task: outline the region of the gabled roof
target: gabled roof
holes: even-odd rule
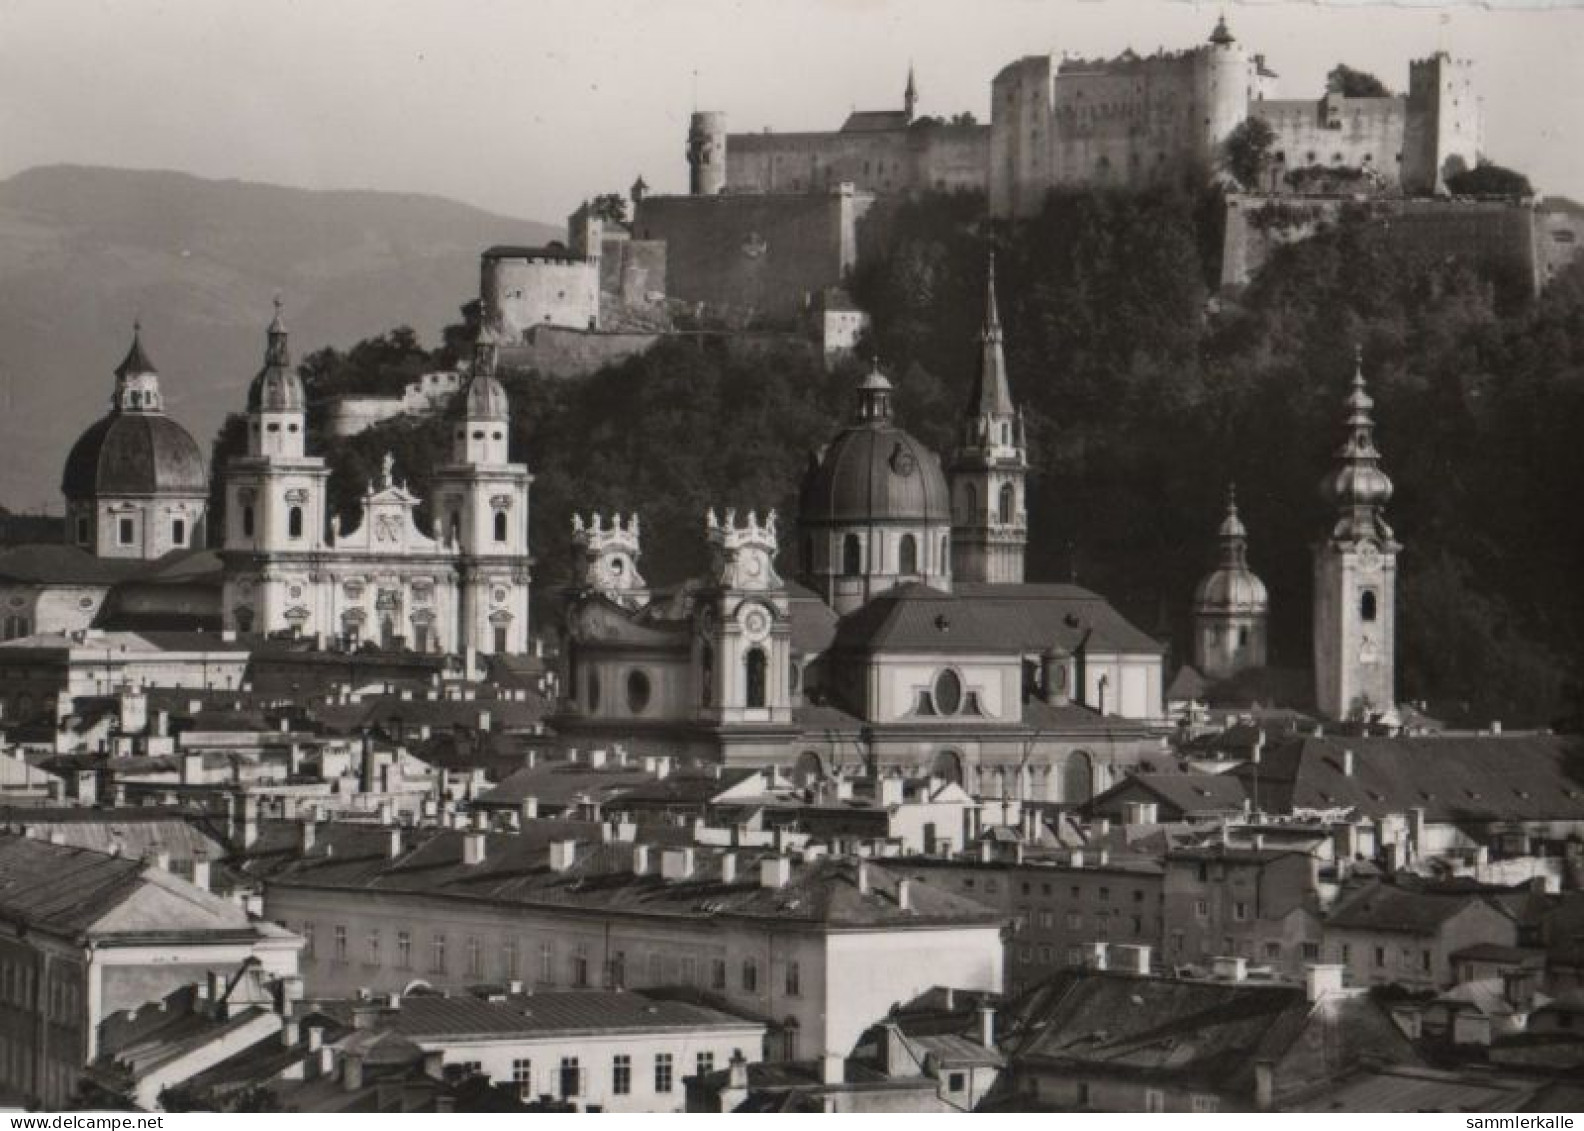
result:
[[[907,129],[911,120],[906,110],[883,110],[881,111],[852,111],[841,127],[841,132],[878,132]]]
[[[1441,822],[1584,819],[1584,746],[1578,736],[1528,735],[1494,737],[1296,738],[1266,751],[1260,763],[1240,766],[1231,772],[1248,782],[1256,773],[1262,808],[1274,812],[1310,809],[1352,808],[1358,815],[1377,817],[1423,807],[1429,820]],[[1344,773],[1346,751],[1353,752],[1353,773]]]
[[[1326,929],[1337,929],[1429,935],[1435,935],[1446,922],[1473,906],[1483,906],[1495,915],[1506,917],[1482,892],[1448,891],[1407,887],[1376,881],[1342,893],[1325,918]]]
[[[1089,804],[1091,809],[1108,801],[1117,795],[1141,789],[1182,814],[1221,812],[1242,809],[1247,797],[1243,782],[1230,774],[1178,773],[1141,773],[1132,775],[1093,799]]]
[[[487,806],[517,805],[531,796],[543,804],[560,806],[582,799],[600,802],[654,782],[656,777],[641,766],[609,764],[600,768],[574,761],[542,762],[516,771],[480,797],[478,801]]]
[[[1321,1043],[1338,1063],[1325,1065],[1335,1071],[1369,1056],[1388,1062],[1416,1062],[1411,1046],[1378,1007],[1365,995],[1336,995],[1311,1004],[1301,986],[1193,981],[1087,971],[1059,974],[1013,1005],[1013,1059],[1037,1071],[1040,1064],[1145,1080],[1172,1081],[1219,1093],[1252,1093],[1256,1060],[1278,1061],[1301,1043],[1315,1025],[1327,1030]]]
[[[866,864],[867,890],[859,891],[857,862],[828,858],[791,864],[791,876],[783,888],[760,886],[759,860],[777,855],[771,850],[736,849],[737,878],[729,883],[722,881],[722,852],[694,846],[694,869],[686,879],[666,881],[659,876],[660,852],[653,852],[650,870],[641,876],[632,872],[633,845],[622,843],[579,844],[577,861],[560,873],[549,868],[549,838],[541,839],[535,826],[553,823],[529,820],[518,834],[485,834],[485,861],[472,865],[463,862],[463,832],[441,831],[393,860],[386,856],[387,837],[380,835],[362,855],[337,852],[286,861],[270,877],[274,884],[375,892],[405,892],[467,901],[667,918],[769,921],[828,929],[999,925],[1002,917],[982,905],[924,883],[911,883],[908,908],[899,906],[899,877],[874,862]]]
[[[1039,653],[1051,648],[1068,655],[1083,647],[1092,652],[1160,654],[1164,646],[1133,626],[1099,595],[1075,585],[958,583],[951,594],[920,584],[908,584],[885,592],[841,619],[832,649],[869,652],[926,651],[1014,652]]]

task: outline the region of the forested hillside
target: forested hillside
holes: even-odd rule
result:
[[[1042,218],[992,233],[973,199],[939,198],[901,207],[883,247],[871,248],[853,290],[877,320],[873,346],[898,384],[903,425],[943,450],[973,373],[988,245],[995,244],[1014,395],[1027,411],[1032,453],[1030,579],[1076,579],[1109,595],[1144,628],[1172,634],[1181,656],[1194,584],[1211,561],[1225,484],[1234,479],[1251,538],[1250,560],[1272,591],[1274,664],[1308,664],[1311,545],[1329,525],[1316,488],[1341,437],[1342,399],[1360,346],[1376,408],[1385,466],[1398,488],[1388,514],[1405,546],[1400,562],[1401,695],[1465,705],[1472,717],[1547,723],[1576,710],[1584,593],[1584,537],[1577,514],[1584,463],[1584,269],[1562,276],[1538,303],[1522,303],[1460,262],[1405,259],[1388,253],[1376,232],[1353,217],[1278,255],[1235,305],[1210,302],[1218,234],[1215,199],[1165,190],[1155,195],[1081,194],[1054,197]],[[702,513],[707,505],[792,509],[809,449],[824,441],[848,409],[857,366],[829,376],[799,352],[741,362],[716,349],[674,343],[575,383],[512,374],[515,453],[535,471],[533,539],[541,601],[564,577],[572,509],[641,511],[647,575],[672,581],[703,564]],[[443,428],[398,422],[335,449],[337,504],[347,511],[388,446],[416,486],[443,452]],[[427,360],[416,342],[393,335],[350,354],[320,354],[304,365],[312,386],[362,388]]]

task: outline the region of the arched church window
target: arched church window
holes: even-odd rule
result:
[[[294,539],[301,538],[303,534],[303,512],[301,506],[292,506],[288,513],[288,536]]]
[[[1000,488],[998,511],[998,522],[1003,525],[1011,525],[1015,520],[1015,488],[1010,484],[1005,484]]]
[[[635,715],[641,714],[649,704],[651,697],[651,685],[648,675],[642,670],[635,669],[629,672],[626,689],[629,712]]]
[[[255,526],[254,510],[252,506],[243,506],[241,514],[241,518],[242,532],[244,537],[250,537],[254,536]]]
[[[1000,427],[1001,435],[1001,443],[1004,445],[1010,445],[1011,441],[1011,435],[1010,424],[1003,421]]]
[[[1061,801],[1070,803],[1088,801],[1093,794],[1093,769],[1091,757],[1085,751],[1073,751],[1067,758],[1063,765],[1061,773]]]
[[[913,534],[904,534],[901,539],[899,549],[899,573],[903,575],[911,575],[918,573],[918,553],[917,540]]]
[[[494,515],[494,541],[502,543],[507,542],[507,530],[508,518],[505,511],[497,510]]]
[[[1364,590],[1360,599],[1360,618],[1366,622],[1373,622],[1377,619],[1378,611],[1378,600],[1374,590]]]
[[[763,649],[755,647],[748,650],[744,658],[746,689],[746,705],[749,709],[766,707],[766,680],[767,658]]]
[[[855,534],[848,534],[843,537],[842,552],[842,573],[847,576],[855,576],[862,573],[862,555],[860,538]]]
[[[591,669],[588,673],[587,685],[588,711],[592,714],[598,710],[600,701],[600,679],[597,671]]]

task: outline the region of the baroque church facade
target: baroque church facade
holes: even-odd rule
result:
[[[247,453],[231,460],[225,471],[224,578],[222,604],[225,627],[239,632],[310,637],[354,647],[367,643],[425,653],[522,653],[529,648],[528,469],[508,459],[509,402],[495,371],[495,344],[486,330],[476,349],[470,378],[456,400],[450,460],[432,476],[429,502],[435,530],[425,531],[415,516],[422,501],[396,479],[390,455],[363,495],[360,521],[344,529],[339,521],[326,522],[329,469],[324,458],[306,453],[306,395],[290,359],[287,334],[278,310],[268,332],[265,362],[247,393]]]
[[[800,489],[799,528],[791,578],[783,577],[777,554],[793,547],[777,515],[709,513],[703,522],[712,562],[705,575],[668,588],[651,586],[641,574],[641,532],[638,517],[574,519],[574,580],[563,599],[564,703],[554,725],[571,745],[622,742],[633,750],[732,765],[782,765],[810,781],[837,771],[931,773],[989,797],[1082,801],[1161,749],[1164,649],[1094,593],[1073,585],[1024,583],[1027,456],[1023,425],[1007,379],[991,264],[978,370],[953,451],[945,461],[896,423],[890,381],[876,368],[858,383],[852,419],[811,461]]]

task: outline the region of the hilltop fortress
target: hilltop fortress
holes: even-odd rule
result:
[[[1036,54],[1009,63],[993,79],[989,126],[917,116],[918,89],[911,69],[900,110],[856,111],[836,132],[727,133],[725,113],[705,110],[692,115],[687,147],[691,195],[825,193],[843,186],[878,195],[965,190],[985,192],[993,217],[1017,217],[1037,213],[1048,190],[1061,187],[1143,186],[1181,175],[1212,177],[1219,171],[1223,143],[1244,120],[1257,117],[1271,126],[1276,137],[1268,184],[1242,187],[1279,192],[1293,169],[1346,170],[1362,174],[1380,191],[1410,195],[1445,194],[1446,177],[1479,161],[1483,120],[1470,64],[1441,52],[1409,64],[1408,94],[1358,98],[1330,91],[1317,99],[1278,99],[1277,78],[1262,55],[1248,53],[1222,19],[1204,44],[1186,50],[1141,56],[1130,50],[1105,61]]]

